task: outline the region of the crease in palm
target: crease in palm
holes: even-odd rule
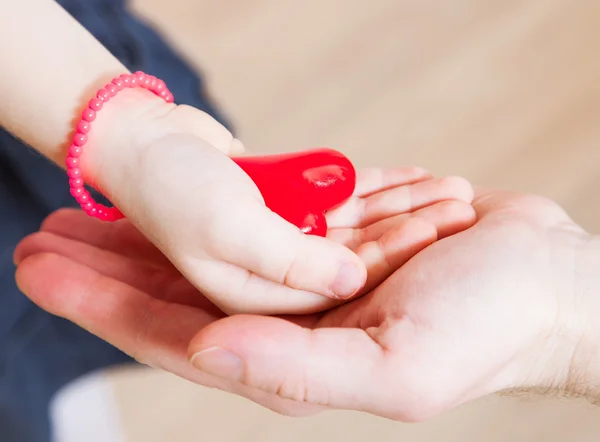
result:
[[[14,254],[19,266],[17,281],[26,281],[28,297],[51,313],[65,317],[116,346],[141,362],[154,367],[159,367],[197,383],[229,390],[280,411],[288,400],[269,396],[264,392],[241,385],[232,385],[200,373],[191,367],[187,358],[189,344],[203,329],[227,316],[187,281],[159,250],[126,220],[115,223],[101,223],[76,210],[64,209],[50,215],[38,232],[24,239]],[[367,169],[358,171],[356,191],[345,203],[326,214],[329,227],[328,238],[353,250],[366,264],[369,275],[364,289],[345,305],[328,300],[305,315],[279,316],[305,327],[348,327],[367,329],[376,323],[376,319],[364,317],[374,289],[426,247],[442,239],[469,228],[476,219],[471,203],[473,195],[471,185],[459,178],[434,178],[425,170],[411,166],[391,169]]]

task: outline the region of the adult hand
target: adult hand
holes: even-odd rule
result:
[[[242,385],[298,402],[323,407],[360,410],[401,421],[421,421],[464,402],[495,392],[516,389],[555,390],[594,395],[600,373],[597,354],[600,330],[595,319],[600,311],[598,264],[600,260],[600,242],[577,226],[558,205],[544,198],[498,191],[481,190],[473,202],[479,220],[472,228],[439,241],[420,252],[368,295],[319,316],[286,319],[243,315],[221,319],[204,328],[194,339],[189,349],[190,360],[201,371],[219,376],[235,385]]]
[[[238,393],[280,412],[298,414],[315,411],[314,407],[281,398],[256,388],[228,382],[200,372],[190,365],[187,356],[188,345],[204,327],[224,317],[223,313],[189,283],[159,250],[155,247],[129,222],[104,223],[91,218],[76,210],[62,210],[48,217],[39,232],[25,239],[16,250],[17,280],[23,292],[44,309],[71,320],[118,347],[141,362],[167,370],[192,381]],[[364,259],[369,272],[369,285],[377,284],[424,247],[439,239],[468,227],[475,221],[471,205],[472,189],[464,180],[454,178],[434,179],[422,169],[401,168],[385,171],[374,169],[359,172],[356,195],[328,215],[331,239],[349,245]]]

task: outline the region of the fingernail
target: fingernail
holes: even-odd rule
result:
[[[330,288],[335,297],[344,299],[352,296],[362,287],[364,280],[361,270],[357,266],[352,263],[343,263],[341,266],[333,283]]]
[[[232,381],[241,381],[244,374],[244,364],[241,358],[229,351],[219,347],[211,347],[194,354],[190,360],[192,365],[199,370],[207,374]]]

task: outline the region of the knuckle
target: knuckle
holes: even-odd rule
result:
[[[442,217],[447,218],[454,218],[458,214],[460,214],[467,210],[471,207],[468,203],[458,200],[448,200],[450,201],[445,201],[440,204],[438,208]]]
[[[427,169],[417,166],[408,166],[405,170],[408,175],[416,178],[430,176],[431,174]]]
[[[281,276],[278,278],[284,285],[292,287],[295,285],[296,269],[299,258],[301,254],[298,248],[292,248],[289,255],[281,269]]]
[[[295,287],[298,283],[298,275],[305,276],[305,272],[299,269],[305,261],[307,244],[310,244],[310,238],[306,237],[300,232],[291,231],[281,232],[280,241],[285,241],[286,247],[277,247],[276,259],[265,257],[260,264],[263,272],[271,275],[270,279],[277,283],[291,287]]]
[[[449,176],[441,179],[441,183],[443,187],[447,189],[453,193],[455,197],[462,199],[466,201],[471,202],[473,198],[474,192],[473,188],[470,182],[466,179],[462,177],[458,176]]]
[[[272,393],[283,399],[287,399],[300,404],[308,404],[316,406],[328,406],[330,403],[330,397],[326,390],[326,389],[317,388],[312,384],[306,381],[308,377],[300,375],[301,376],[287,376],[281,380],[282,381],[273,388]]]

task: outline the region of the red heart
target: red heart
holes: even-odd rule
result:
[[[322,148],[301,152],[272,155],[236,158],[234,160],[252,179],[263,196],[267,207],[308,234],[326,236],[327,226],[324,213],[348,199],[354,191],[356,182],[356,173],[351,161],[341,153],[331,149]]]

